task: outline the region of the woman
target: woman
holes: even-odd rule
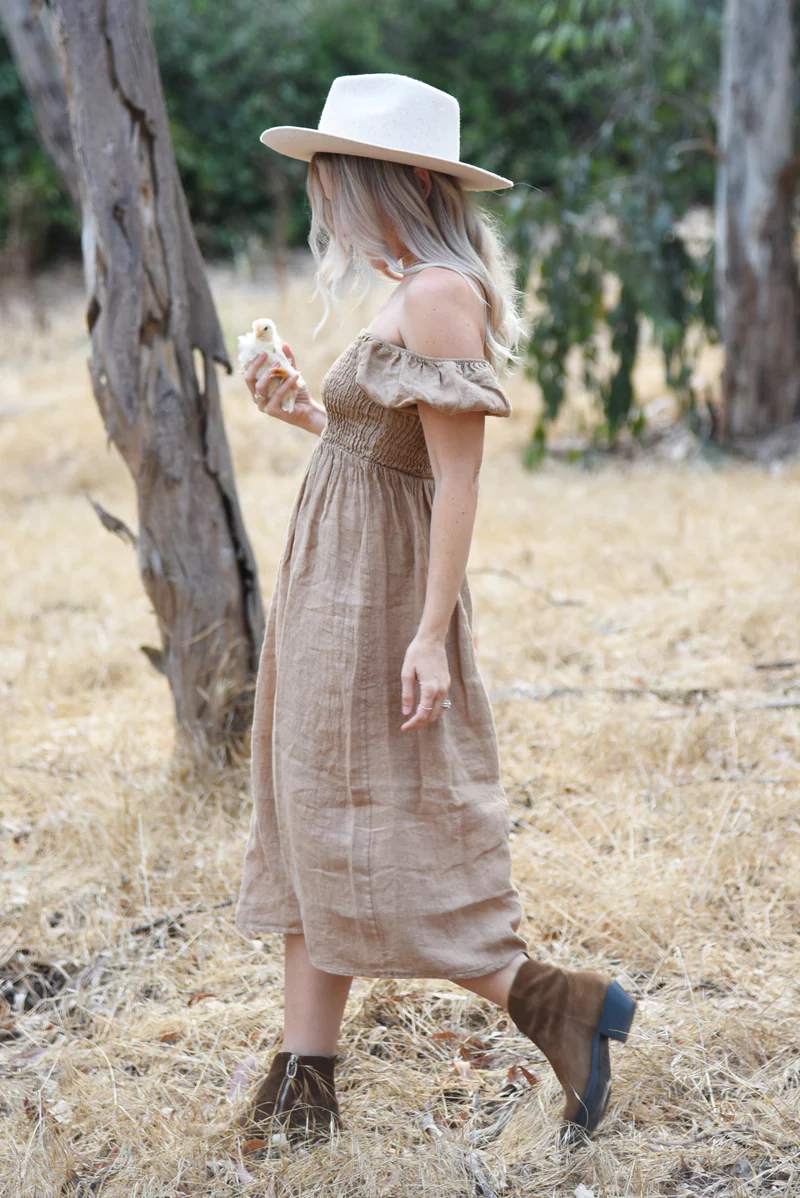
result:
[[[340,76],[332,85],[317,130],[274,126],[260,139],[280,152],[309,162],[307,188],[312,210],[310,240],[325,308],[350,267],[364,263],[400,283],[377,318],[340,355],[322,380],[323,405],[313,400],[297,370],[265,401],[268,373],[256,383],[257,358],[244,375],[258,409],[319,436],[292,511],[270,608],[257,683],[252,743],[253,813],[235,922],[243,931],[285,935],[285,1018],[283,1043],[241,1123],[296,1136],[326,1131],[340,1122],[333,1075],[340,1024],[353,975],[447,978],[502,1007],[549,1059],[566,1093],[565,1129],[592,1133],[606,1110],[609,1094],[609,1037],[626,1040],[635,1003],[617,984],[594,972],[571,972],[533,960],[517,931],[523,912],[510,875],[507,802],[500,780],[495,725],[473,646],[471,598],[465,574],[476,508],[486,415],[508,416],[512,408],[495,374],[512,358],[522,330],[510,270],[494,228],[467,192],[511,186],[510,180],[459,161],[459,107],[450,95],[403,75]],[[291,388],[296,396],[291,414],[280,406]]]

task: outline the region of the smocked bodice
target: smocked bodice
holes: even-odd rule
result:
[[[446,412],[479,411],[499,416],[511,415],[511,405],[489,362],[483,359],[438,358],[418,354],[362,331],[325,373],[320,394],[329,420],[320,440],[330,445],[339,446],[371,462],[423,478],[433,478],[424,432],[416,406],[419,399]]]
[[[333,364],[323,379],[322,399],[329,420],[321,438],[325,441],[343,447],[370,461],[422,477],[433,477],[421,421],[414,410],[387,408],[375,402],[359,385],[356,378],[362,339],[360,335]]]

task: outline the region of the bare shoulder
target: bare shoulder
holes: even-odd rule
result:
[[[457,271],[444,267],[430,266],[410,277],[404,299],[400,325],[400,330],[405,346],[411,350],[428,356],[482,358],[484,354],[483,331],[485,323],[484,305],[473,288],[473,284]]]

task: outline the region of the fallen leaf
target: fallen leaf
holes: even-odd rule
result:
[[[7,1001],[0,995],[0,1038],[9,1038],[17,1034],[16,1031],[12,1009]]]
[[[473,1035],[468,1035],[465,1041],[466,1046],[470,1049],[479,1052],[486,1052],[488,1049],[488,1045],[481,1039],[477,1036]]]
[[[268,1145],[266,1141],[260,1138],[252,1138],[245,1141],[241,1148],[241,1151],[243,1155],[251,1154],[266,1149]]]
[[[97,1187],[104,1179],[124,1166],[126,1162],[122,1155],[120,1146],[114,1146],[103,1160],[84,1167],[91,1172],[92,1180],[80,1179],[81,1183],[87,1186],[87,1192],[98,1192]]]
[[[23,1109],[27,1117],[32,1121],[39,1121],[48,1113],[46,1104],[43,1096],[40,1094],[35,1098],[26,1096],[23,1101]]]
[[[477,1036],[452,1030],[443,1030],[432,1033],[430,1039],[437,1041],[453,1041],[458,1042],[461,1046],[462,1055],[467,1055],[470,1050],[485,1053],[488,1047],[485,1042]]]
[[[44,1048],[30,1048],[16,1054],[12,1057],[8,1059],[8,1065],[15,1068],[29,1064],[39,1059],[45,1055],[48,1050]]]
[[[232,1071],[227,1090],[228,1098],[234,1101],[255,1077],[257,1070],[257,1058],[253,1056],[248,1056],[238,1063]]]
[[[72,1122],[72,1108],[65,1100],[61,1099],[53,1106],[50,1112],[55,1119],[60,1124],[68,1124]]]
[[[444,1134],[441,1129],[437,1126],[431,1109],[430,1102],[426,1102],[425,1107],[418,1117],[421,1130],[428,1132],[440,1138]]]
[[[109,1152],[102,1165],[102,1169],[108,1169],[115,1165],[119,1156],[121,1151],[120,1146],[114,1146]]]
[[[470,1077],[472,1070],[472,1066],[470,1061],[459,1056],[452,1061],[452,1068],[462,1080],[466,1080]]]
[[[181,1039],[184,1034],[182,1030],[176,1030],[174,1031],[164,1033],[158,1037],[159,1043],[172,1044]]]
[[[523,1066],[515,1064],[509,1068],[507,1077],[508,1083],[516,1087],[535,1086],[538,1082],[538,1077]]]
[[[471,1111],[465,1110],[450,1113],[442,1119],[442,1123],[449,1128],[458,1127],[469,1119],[471,1115]]]

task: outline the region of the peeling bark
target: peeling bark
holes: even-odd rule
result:
[[[794,80],[791,0],[727,0],[723,46],[719,132],[721,156],[716,189],[716,315],[727,357],[722,381],[729,437],[761,435],[786,425],[798,417],[800,405],[800,290],[793,250],[793,204],[797,167],[793,146]]]
[[[87,322],[92,342],[90,369],[95,397],[110,439],[119,449],[136,483],[138,502],[137,560],[161,630],[163,666],[172,688],[178,726],[183,737],[207,747],[239,741],[248,730],[264,619],[254,558],[243,524],[221,412],[215,363],[231,369],[175,163],[145,0],[49,0],[63,69],[81,202],[83,258],[87,293]],[[193,349],[202,355],[203,379],[197,379]]]

